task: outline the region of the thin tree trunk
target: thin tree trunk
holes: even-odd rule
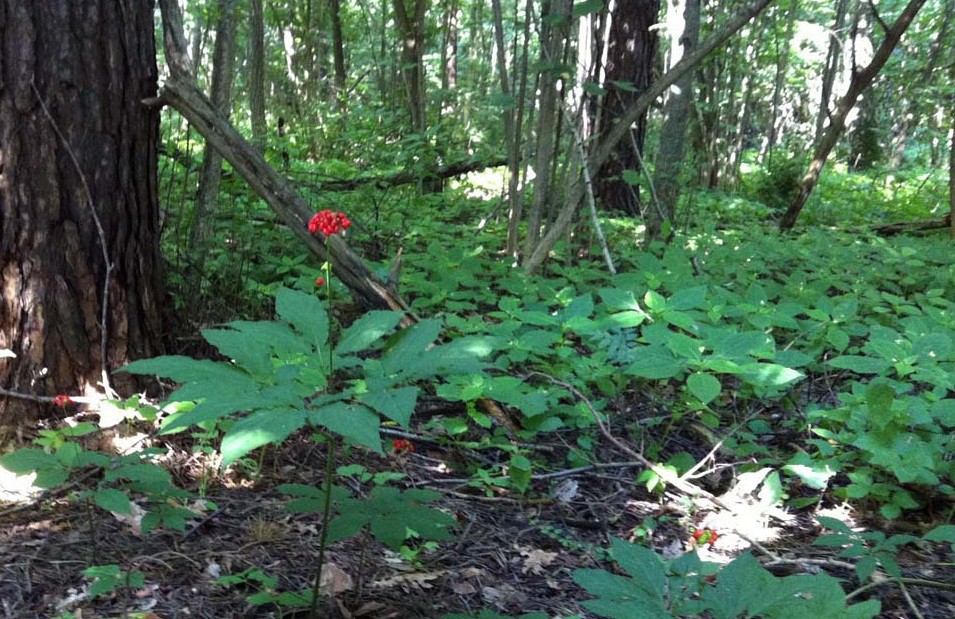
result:
[[[519,249],[519,231],[523,208],[524,198],[524,187],[520,181],[526,170],[526,162],[528,158],[521,156],[521,145],[527,146],[524,133],[524,122],[528,76],[530,25],[533,7],[532,0],[525,0],[523,36],[518,86],[516,96],[515,126],[514,130],[517,150],[515,159],[511,158],[509,153],[508,168],[509,172],[508,187],[509,211],[508,216],[508,233],[506,247],[507,255],[516,256]]]
[[[424,30],[424,14],[428,4],[427,0],[414,0],[413,13],[409,14],[405,0],[394,0],[393,4],[396,24],[401,41],[401,52],[402,72],[404,76],[406,94],[412,129],[415,133],[424,134],[426,130],[424,73],[423,60]]]
[[[157,175],[160,111],[142,106],[141,101],[155,96],[157,83],[152,2],[46,0],[39,2],[0,0],[0,291],[0,349],[10,349],[17,357],[0,359],[0,389],[42,395],[95,396],[109,371],[134,359],[161,354],[165,297],[159,241]],[[0,394],[0,425],[7,431],[22,428],[22,423],[55,413],[55,407]]]
[[[843,44],[840,34],[844,26],[850,0],[837,0],[835,20],[829,38],[829,45],[825,67],[822,78],[819,111],[816,118],[816,124],[813,143],[818,144],[821,140],[826,121],[829,117],[829,107],[836,76],[839,71]]]
[[[542,15],[541,51],[540,64],[543,69],[539,74],[538,118],[536,152],[534,167],[535,176],[533,194],[524,253],[528,255],[539,241],[546,203],[551,193],[551,171],[556,148],[556,123],[557,119],[559,74],[556,68],[556,59],[560,58],[570,19],[572,8],[572,0],[551,0],[544,5],[547,12]]]
[[[340,0],[329,0],[330,14],[332,29],[334,68],[334,85],[336,105],[343,111],[345,105],[344,92],[345,94],[346,72],[342,24]]]
[[[664,109],[665,119],[660,136],[660,145],[656,161],[654,181],[659,211],[652,207],[647,209],[646,226],[646,238],[648,243],[664,236],[668,239],[672,236],[673,223],[681,189],[681,172],[685,150],[685,135],[694,96],[693,85],[693,72],[689,72],[678,80],[670,90]],[[672,67],[684,57],[694,51],[699,39],[701,0],[668,0],[667,14],[670,42],[670,53],[668,67]],[[665,223],[671,228],[663,235]]]
[[[231,112],[232,88],[234,72],[236,23],[235,16],[235,0],[219,0],[219,21],[217,25],[212,74],[212,82],[210,96],[213,104],[228,118]],[[196,276],[201,278],[206,252],[206,244],[210,226],[209,217],[214,212],[221,176],[222,156],[214,149],[205,149],[195,204],[194,218],[190,238],[190,250],[197,260]]]
[[[249,59],[250,66],[249,79],[249,91],[252,134],[255,144],[261,148],[265,145],[267,129],[265,110],[265,64],[264,41],[264,21],[262,0],[249,0],[250,15],[249,20],[249,46],[250,50]]]
[[[789,10],[786,23],[786,31],[782,42],[776,37],[775,41],[777,53],[777,66],[773,89],[771,125],[760,159],[765,162],[768,157],[770,157],[779,137],[783,131],[784,120],[780,110],[790,63],[792,41],[799,1],[795,1]]]
[[[847,93],[841,98],[830,124],[815,152],[808,171],[800,183],[799,193],[784,214],[779,223],[780,230],[791,229],[817,183],[827,157],[838,141],[845,127],[845,120],[858,98],[871,84],[897,45],[902,35],[926,0],[910,0],[899,16],[886,32],[883,40],[869,64],[862,68],[854,67]]]

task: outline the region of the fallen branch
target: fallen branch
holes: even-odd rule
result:
[[[470,160],[457,162],[439,167],[432,170],[410,171],[404,171],[384,176],[360,176],[349,179],[334,180],[311,183],[310,187],[323,191],[351,191],[367,185],[373,186],[379,189],[384,189],[405,184],[414,183],[424,178],[437,178],[442,180],[490,168],[503,166],[507,164],[507,158],[499,158],[488,161]]]
[[[948,213],[946,216],[940,219],[923,221],[907,222],[901,222],[874,226],[872,229],[875,233],[881,236],[891,236],[900,234],[916,232],[939,229],[948,229],[951,225],[952,214]]]

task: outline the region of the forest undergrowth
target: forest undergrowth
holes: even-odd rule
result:
[[[755,190],[735,197],[701,193],[685,198],[712,219],[687,222],[689,231],[667,246],[641,247],[642,231],[633,220],[601,217],[619,273],[610,275],[584,223],[560,253],[539,277],[526,277],[503,252],[504,224],[496,201],[475,196],[473,184],[428,197],[400,191],[313,196],[314,206],[347,213],[347,240],[386,278],[401,250],[400,290],[420,320],[407,326],[398,312],[360,312],[331,271],[288,245],[289,231],[226,178],[236,215],[219,220],[199,288],[182,262],[172,272],[181,329],[172,356],[135,362],[123,370],[159,380],[147,393],[87,411],[65,398],[62,422],[38,429],[33,446],[3,457],[0,464],[45,489],[32,503],[0,508],[3,611],[10,617],[265,617],[276,616],[409,617],[949,617],[953,615],[952,430],[955,425],[955,283],[950,242],[940,235],[881,237],[861,229],[836,229],[831,220],[859,210],[864,198],[810,204],[804,230],[781,237]],[[175,227],[189,223],[170,210],[165,252],[174,268],[182,256]],[[910,216],[912,196],[898,202],[882,201],[876,217]]]

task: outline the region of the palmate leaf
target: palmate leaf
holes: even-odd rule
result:
[[[357,320],[343,333],[334,353],[339,356],[364,350],[368,348],[373,343],[392,331],[400,322],[403,313],[395,311],[370,311]]]
[[[338,506],[339,515],[331,522],[329,533],[335,540],[355,534],[365,526],[369,527],[371,533],[383,543],[394,550],[398,550],[408,537],[409,528],[424,539],[443,540],[452,538],[449,529],[456,524],[456,520],[445,512],[423,505],[442,497],[438,492],[414,489],[404,491],[388,486],[375,486],[366,500],[348,499]]]
[[[328,315],[322,302],[313,295],[286,288],[280,288],[276,295],[276,313],[303,335],[308,342],[317,348],[324,346],[328,340],[329,326]]]
[[[278,408],[257,411],[237,421],[223,437],[221,446],[222,466],[227,466],[259,447],[270,443],[277,444],[282,442],[291,434],[305,425],[307,414],[305,410],[300,408]]]
[[[379,433],[380,421],[379,415],[362,404],[347,402],[334,402],[308,412],[307,417],[311,423],[322,426],[351,442],[371,449],[380,455],[384,455],[381,440]]]

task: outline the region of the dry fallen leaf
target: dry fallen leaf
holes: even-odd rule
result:
[[[525,556],[524,565],[522,569],[522,573],[526,574],[530,572],[536,575],[544,573],[546,567],[550,565],[556,560],[559,555],[558,553],[544,551],[540,549],[520,549],[520,553]]]
[[[353,589],[354,584],[353,580],[349,574],[332,562],[323,566],[320,582],[321,589],[327,594],[333,595]]]

